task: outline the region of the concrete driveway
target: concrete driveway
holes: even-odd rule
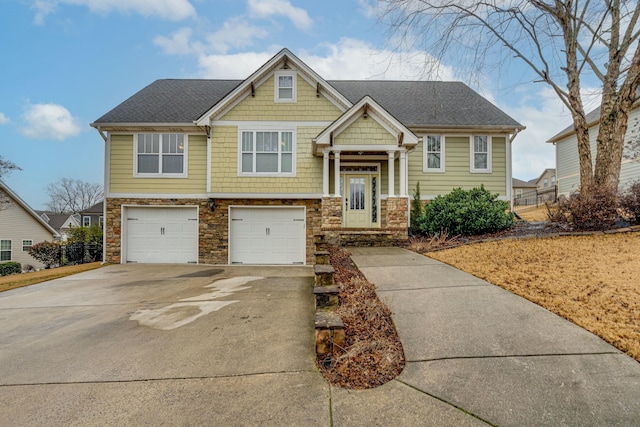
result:
[[[3,425],[210,425],[214,424],[275,425],[326,425],[330,423],[329,388],[315,368],[313,349],[313,280],[311,267],[243,267],[176,265],[114,265],[69,277],[0,294],[0,419]]]

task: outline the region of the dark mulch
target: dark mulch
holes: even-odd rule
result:
[[[331,264],[335,270],[334,279],[340,290],[341,304],[337,311],[344,323],[346,338],[346,348],[326,360],[318,361],[318,365],[323,375],[331,384],[348,388],[361,389],[372,388],[383,384],[393,379],[402,372],[405,362],[403,350],[388,308],[379,300],[375,292],[375,286],[367,281],[350,259],[351,253],[342,248],[330,247]]]

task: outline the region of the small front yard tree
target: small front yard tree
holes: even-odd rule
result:
[[[45,264],[46,268],[50,268],[54,265],[60,263],[60,245],[53,242],[45,241],[34,245],[29,249],[29,253],[32,257]]]
[[[411,202],[410,221],[410,231],[415,235],[420,233],[419,221],[422,216],[424,212],[424,206],[421,200],[420,189],[420,182],[418,181],[415,189],[413,192],[413,198]]]

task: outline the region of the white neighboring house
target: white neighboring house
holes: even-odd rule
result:
[[[556,150],[556,177],[558,188],[558,196],[566,195],[579,190],[580,182],[579,163],[577,145],[577,138],[572,124],[551,138],[547,142],[555,144]],[[640,158],[633,159],[623,158],[620,172],[619,189],[623,190],[635,181],[640,180]],[[595,163],[596,155],[596,140],[599,128],[600,109],[598,108],[589,113],[586,117],[589,128],[590,143],[592,158]],[[628,129],[624,140],[628,141],[639,136],[634,134],[638,131],[637,127],[640,122],[640,106],[636,106],[629,114]]]
[[[21,263],[23,266],[27,264],[32,265],[37,268],[41,268],[45,266],[29,255],[28,250],[34,244],[46,241],[52,241],[59,236],[56,230],[52,227],[23,200],[4,183],[0,180],[0,192],[7,198],[8,203],[4,204],[4,209],[0,210],[0,262],[13,261]]]

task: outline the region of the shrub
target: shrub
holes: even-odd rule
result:
[[[559,200],[554,213],[549,217],[552,221],[560,223],[567,223],[577,230],[599,230],[613,228],[620,217],[618,211],[619,203],[619,199],[616,191],[606,186],[594,186],[585,191],[577,192],[572,194],[567,198],[563,198]]]
[[[50,268],[55,264],[59,263],[60,253],[60,247],[58,244],[51,242],[45,241],[34,245],[30,248],[29,253],[32,257],[45,264],[46,268]]]
[[[420,230],[430,235],[446,232],[450,235],[474,235],[498,231],[511,227],[514,222],[514,214],[508,211],[509,206],[507,202],[499,200],[497,194],[492,194],[482,186],[468,191],[457,188],[447,195],[437,197],[425,206],[424,214],[419,221]]]
[[[630,185],[620,198],[620,205],[621,207],[632,222],[639,223],[640,221],[640,181],[636,181]]]
[[[22,269],[21,264],[17,262],[9,261],[10,262],[6,262],[0,263],[0,276],[7,276],[13,274],[21,273]]]
[[[24,266],[23,264],[22,271],[23,273],[34,272],[36,271],[36,269],[33,265],[29,264],[25,264]]]
[[[419,220],[422,216],[424,212],[424,205],[421,199],[420,190],[420,183],[417,181],[416,188],[413,193],[413,197],[411,202],[410,221],[410,230],[412,234],[416,235],[420,233]]]
[[[99,224],[94,224],[89,227],[74,227],[69,230],[68,235],[68,243],[73,243],[102,244],[102,228]]]

